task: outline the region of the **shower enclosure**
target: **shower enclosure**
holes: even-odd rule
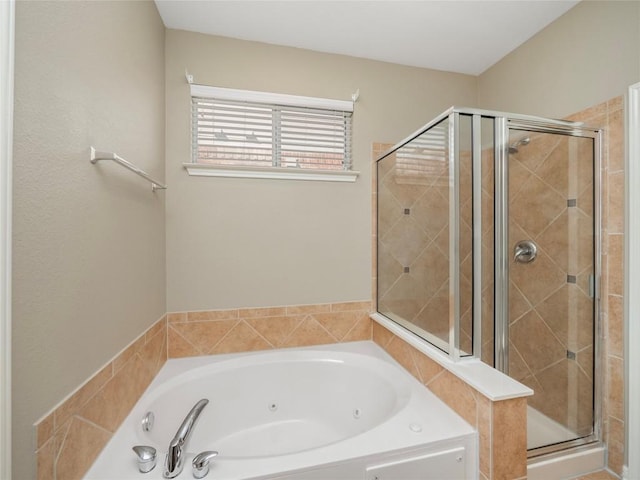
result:
[[[598,303],[600,268],[600,155],[601,131],[578,123],[475,109],[451,108],[390,150],[377,160],[377,311],[428,341],[456,360],[474,356],[535,390],[528,407],[528,448],[530,457],[596,441],[600,438]]]

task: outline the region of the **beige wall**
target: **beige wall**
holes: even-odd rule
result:
[[[171,187],[167,194],[167,283],[168,311],[324,303],[370,299],[370,164],[371,146],[374,141],[397,142],[453,104],[476,105],[476,77],[439,72],[347,57],[172,30],[168,30],[166,36],[166,58],[167,180]],[[355,105],[353,143],[354,168],[362,173],[355,184],[298,181],[189,177],[181,164],[190,160],[189,116],[190,112],[189,89],[184,76],[186,68],[199,84],[348,100],[358,87],[362,95]]]
[[[545,29],[479,76],[478,81],[478,98],[480,107],[497,110],[559,118],[598,104],[625,93],[628,86],[640,80],[640,1],[583,1]]]
[[[89,164],[89,146],[115,151],[159,178],[164,178],[164,81],[163,72],[164,28],[153,2],[17,2],[16,12],[13,253],[13,423],[14,479],[35,478],[33,423],[166,312],[165,289],[164,192],[152,193],[147,182],[114,164]]]

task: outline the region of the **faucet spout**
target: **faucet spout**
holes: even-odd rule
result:
[[[184,465],[184,450],[193,430],[195,424],[205,406],[209,403],[209,399],[202,399],[194,405],[187,415],[170,443],[165,461],[165,466],[163,474],[164,478],[174,478],[180,474]]]

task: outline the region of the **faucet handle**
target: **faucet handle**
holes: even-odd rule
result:
[[[138,468],[141,473],[147,473],[154,469],[156,465],[156,450],[154,447],[137,445],[137,446],[132,447],[137,456]]]
[[[192,463],[193,469],[193,474],[194,478],[200,479],[204,477],[208,474],[210,465],[209,464],[210,460],[219,454],[217,451],[205,451],[195,456]]]

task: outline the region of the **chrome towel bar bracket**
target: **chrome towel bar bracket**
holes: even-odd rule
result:
[[[167,189],[167,186],[157,181],[144,171],[116,154],[113,152],[108,152],[96,151],[94,147],[90,147],[90,161],[93,165],[102,160],[111,160],[149,181],[152,187],[152,191]]]

